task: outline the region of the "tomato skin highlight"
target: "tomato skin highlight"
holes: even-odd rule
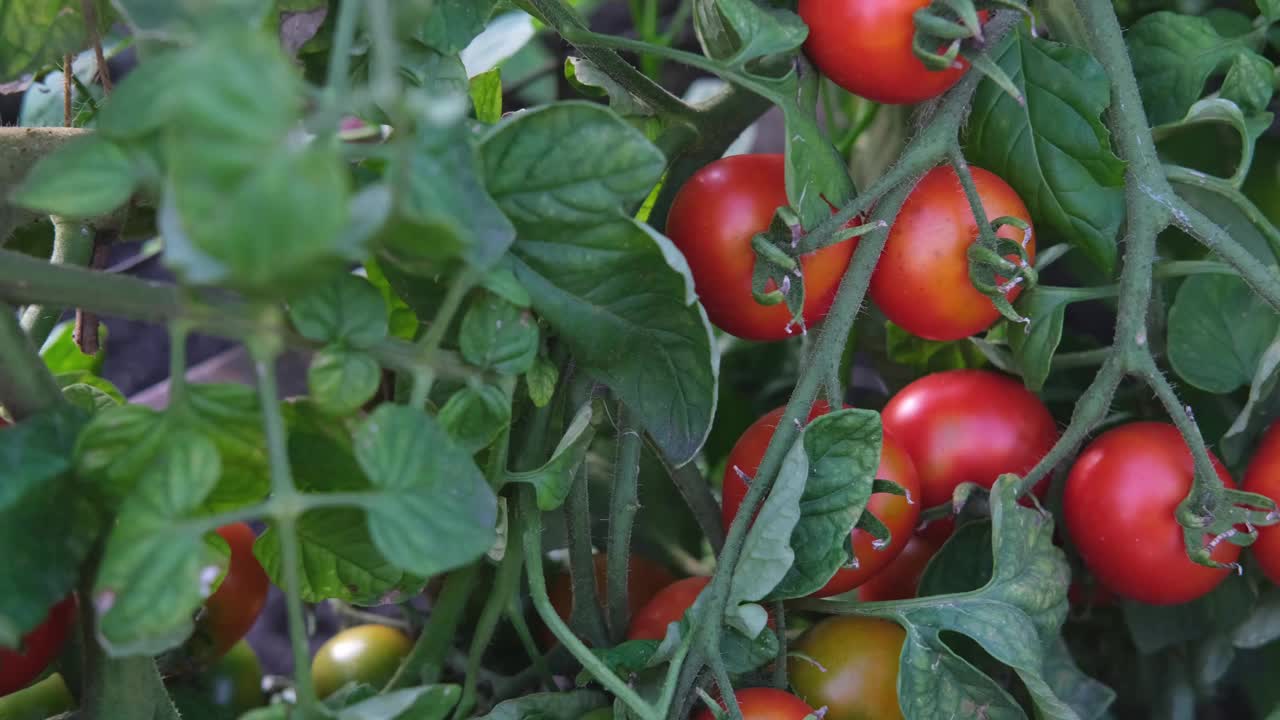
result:
[[[788,660],[789,677],[793,688],[800,698],[813,707],[828,707],[824,720],[895,720],[903,717],[898,700],[897,687],[900,660],[905,637],[904,629],[892,621],[858,616],[833,616],[813,626],[796,644],[795,651],[809,658],[793,655]]]
[[[1264,495],[1274,500],[1280,500],[1280,421],[1273,424],[1265,431],[1257,449],[1247,468],[1243,488],[1247,491]],[[1250,549],[1266,577],[1273,583],[1280,584],[1280,532],[1275,525],[1258,529],[1258,537]]]
[[[865,602],[903,600],[917,597],[919,584],[928,563],[940,548],[937,544],[922,536],[916,535],[911,537],[899,555],[884,568],[875,574],[858,588],[858,599]]]
[[[1175,518],[1176,509],[1191,487],[1194,471],[1193,456],[1176,428],[1169,423],[1137,422],[1114,428],[1100,435],[1080,454],[1068,477],[1064,497],[1065,522],[1070,537],[1086,565],[1104,587],[1118,595],[1155,606],[1185,603],[1207,594],[1227,577],[1230,571],[1197,565],[1186,556],[1182,529]],[[1224,541],[1215,548],[1211,558],[1224,564],[1236,561],[1242,548]],[[1211,453],[1217,473],[1227,487],[1236,487],[1228,472]]]
[[[1057,423],[1042,402],[1015,379],[985,370],[955,370],[927,375],[906,386],[891,399],[882,412],[884,429],[903,445],[914,462],[921,482],[923,505],[927,508],[949,502],[956,487],[968,481],[990,489],[999,475],[1009,473],[1023,475],[1050,451],[1058,437]]]
[[[814,712],[813,708],[796,696],[782,690],[764,687],[736,689],[734,693],[744,720],[802,720]],[[695,720],[716,720],[712,710],[704,706],[695,716]],[[717,699],[724,709],[724,704],[717,694]]]
[[[697,576],[676,581],[654,595],[651,600],[634,613],[627,635],[628,640],[661,640],[665,637],[669,624],[678,621],[694,603],[700,593],[710,582],[710,577]]]
[[[798,13],[810,28],[804,47],[806,54],[828,78],[850,92],[876,102],[888,104],[908,104],[921,102],[940,95],[958,82],[968,68],[967,60],[957,57],[958,66],[932,72],[913,52],[914,12],[929,5],[930,0],[799,0]]]
[[[349,628],[333,636],[317,651],[312,661],[312,671],[316,694],[323,699],[349,682],[366,683],[379,690],[391,679],[401,662],[411,651],[413,644],[409,637],[397,629],[377,624],[367,624]]]
[[[8,695],[27,686],[47,668],[63,646],[75,621],[77,603],[73,593],[53,606],[43,621],[22,638],[21,647],[17,649],[0,648],[0,696]]]
[[[937,341],[960,340],[986,330],[1001,316],[989,298],[973,287],[969,274],[968,248],[978,239],[977,223],[953,167],[943,165],[928,172],[910,193],[889,233],[885,250],[870,280],[869,295],[888,318],[915,336]],[[1014,190],[999,177],[974,165],[970,168],[989,220],[1009,215],[1031,223],[1029,211]],[[997,236],[1021,242],[1024,234],[1015,227],[1003,226]],[[1026,248],[1031,261],[1036,256],[1034,231]],[[1021,284],[1005,294],[1011,302],[1019,296]]]
[[[690,267],[697,292],[711,322],[724,331],[741,338],[756,341],[776,341],[800,335],[800,328],[791,324],[791,314],[785,303],[765,307],[755,301],[751,284],[756,256],[750,242],[755,234],[767,230],[777,209],[788,205],[785,181],[785,157],[779,153],[731,156],[712,163],[695,173],[677,193],[668,217],[666,233],[684,255]],[[845,241],[800,257],[805,286],[804,321],[809,328],[820,322],[830,309],[855,247],[855,241]]]
[[[858,562],[858,568],[842,568],[812,597],[827,597],[847,592],[861,585],[890,563],[907,546],[921,511],[921,488],[914,464],[905,448],[886,432],[877,477],[894,481],[906,490],[909,497],[882,493],[873,494],[866,508],[890,529],[892,537],[888,545],[879,551],[873,547],[874,539],[868,532],[855,528],[852,534],[852,546]],[[750,477],[754,477],[775,430],[785,411],[785,407],[780,407],[760,418],[747,429],[731,450],[723,479],[722,524],[728,530],[747,493],[748,485],[738,474],[738,470]],[[810,412],[809,421],[830,411],[827,401],[817,401]]]

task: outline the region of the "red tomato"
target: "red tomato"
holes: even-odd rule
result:
[[[661,640],[666,636],[667,628],[671,623],[679,621],[686,611],[693,605],[701,591],[710,583],[710,577],[690,577],[675,582],[660,591],[633,615],[627,636],[627,640]]]
[[[929,5],[930,0],[799,0],[798,12],[810,29],[805,45],[805,53],[827,77],[848,91],[879,103],[894,104],[916,103],[938,96],[957,83],[968,67],[968,62],[958,57],[952,68],[932,72],[913,52],[915,27],[913,15],[916,11]]]
[[[270,583],[268,577],[253,553],[253,545],[256,538],[251,528],[246,523],[235,523],[218,528],[217,533],[230,545],[231,555],[227,572],[218,588],[205,602],[205,609],[198,620],[196,630],[188,644],[197,660],[210,661],[222,656],[252,629],[266,602]]]
[[[914,462],[921,483],[924,508],[949,502],[956,487],[966,481],[990,488],[999,475],[1006,473],[1025,474],[1052,448],[1058,436],[1056,423],[1042,402],[1017,380],[985,370],[955,370],[928,375],[909,384],[893,397],[881,413],[886,431],[902,444]]]
[[[741,690],[735,689],[735,696],[744,720],[802,720],[815,711],[797,697],[784,691],[772,688],[746,688]],[[709,708],[704,707],[695,715],[695,720],[715,720],[715,716]],[[722,709],[725,704],[721,702]]]
[[[905,633],[902,627],[890,621],[858,616],[833,616],[812,627],[796,644],[795,652],[788,659],[789,676],[795,693],[811,706],[828,708],[824,720],[893,720],[902,718],[897,692],[898,673]]]
[[[61,649],[75,620],[76,604],[74,595],[70,595],[51,608],[43,622],[24,636],[19,649],[15,650],[0,648],[0,697],[22,689],[41,674]]]
[[[886,432],[877,477],[894,481],[906,490],[910,497],[881,493],[873,495],[866,508],[891,530],[891,541],[882,549],[875,549],[873,536],[863,530],[855,529],[852,534],[852,544],[858,567],[840,569],[824,587],[814,593],[813,597],[826,597],[846,592],[862,584],[897,556],[910,539],[921,510],[919,481],[912,460],[902,446]],[[738,440],[729,456],[723,481],[722,523],[727,530],[747,494],[747,485],[736,471],[754,477],[785,408],[779,408],[754,422]],[[829,411],[829,405],[824,401],[817,401],[810,414],[809,421]]]
[[[869,291],[873,300],[889,319],[914,335],[936,341],[959,340],[988,329],[1000,316],[992,301],[973,287],[969,274],[968,248],[978,239],[978,226],[954,169],[941,166],[927,173],[909,195],[891,229],[882,256],[872,276]],[[1000,177],[976,167],[970,168],[989,220],[1009,215],[1031,223],[1030,214],[1017,194]],[[1007,225],[999,230],[998,236],[1022,242],[1023,232]],[[1020,294],[1022,286],[1015,287],[1005,295],[1011,302]],[[1034,260],[1035,242],[1033,234],[1027,246],[1028,255]]]
[[[756,256],[751,246],[752,236],[768,228],[777,209],[787,205],[784,156],[779,154],[755,154],[723,158],[699,170],[677,193],[668,218],[667,234],[689,262],[697,292],[712,322],[719,328],[741,338],[758,341],[779,341],[800,331],[791,325],[791,314],[784,302],[770,307],[756,303],[751,287]],[[827,315],[856,245],[849,240],[801,257],[805,288],[804,321],[810,327]]]
[[[912,599],[917,596],[919,584],[928,563],[940,547],[926,538],[917,535],[912,537],[897,557],[882,570],[874,575],[858,588],[858,599],[865,602]]]
[[[661,590],[674,582],[675,578],[663,567],[640,556],[632,555],[628,565],[628,596],[630,608],[633,612],[643,606]],[[567,571],[554,576],[548,584],[548,593],[552,606],[563,621],[569,621],[573,600],[572,579]],[[602,604],[606,603],[607,557],[603,553],[593,556],[598,599]],[[548,648],[557,642],[549,629],[544,628],[543,639]]]
[[[1193,456],[1175,426],[1166,423],[1138,422],[1117,427],[1102,434],[1081,453],[1069,475],[1063,498],[1067,531],[1089,570],[1110,590],[1123,597],[1154,605],[1185,603],[1207,594],[1225,578],[1230,570],[1209,568],[1195,563],[1186,556],[1182,530],[1174,514],[1193,483]],[[1221,563],[1235,562],[1242,548],[1222,541],[1211,556]],[[1212,458],[1218,473],[1228,488],[1235,484],[1216,457]]]
[[[1280,422],[1269,427],[1263,436],[1258,448],[1246,471],[1244,485],[1244,490],[1267,496],[1274,500],[1280,500]],[[1258,538],[1251,547],[1253,555],[1266,576],[1274,583],[1280,584],[1280,526],[1272,526],[1259,529]]]

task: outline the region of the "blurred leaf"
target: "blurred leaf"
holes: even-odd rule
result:
[[[308,369],[307,378],[309,391],[316,404],[333,415],[345,415],[356,411],[373,397],[382,380],[382,370],[375,359],[367,353],[331,346],[315,354]]]
[[[99,325],[100,350],[92,356],[84,354],[74,339],[75,322],[65,321],[56,326],[39,352],[50,372],[56,374],[76,372],[85,372],[96,375],[100,373],[105,353],[108,336],[108,327],[104,324]]]
[[[343,708],[337,713],[337,720],[442,720],[456,705],[462,694],[459,685],[429,685],[391,691]]]
[[[1196,387],[1209,392],[1224,394],[1250,383],[1257,371],[1264,354],[1280,329],[1280,318],[1240,278],[1224,275],[1200,275],[1186,279],[1179,289],[1168,316],[1168,351],[1170,364],[1182,379]]]
[[[460,60],[468,76],[475,77],[502,65],[509,68],[511,63],[506,62],[526,48],[538,48],[537,44],[529,44],[538,32],[531,17],[524,12],[508,12],[496,16],[487,26],[483,32],[461,51]]]
[[[96,135],[89,135],[70,142],[40,160],[9,198],[14,204],[35,211],[59,215],[71,219],[92,218],[109,213],[127,202],[138,184],[138,178],[128,154],[118,146]]]
[[[566,691],[528,694],[521,697],[499,703],[488,714],[481,716],[476,720],[578,720],[589,711],[607,706],[609,702],[608,696],[601,692],[593,690],[574,690]]]
[[[64,54],[77,52],[87,45],[86,23],[79,4],[68,5],[56,0],[8,0],[0,6],[0,82],[15,79],[26,73],[33,72],[43,65],[60,63]],[[99,23],[98,31],[105,31],[115,19],[115,14],[107,0],[93,0]]]
[[[261,27],[273,3],[256,0],[224,0],[214,3],[203,3],[171,2],[167,0],[111,0],[120,10],[123,19],[137,32],[145,35],[170,37],[181,36],[200,30],[206,30],[222,26]]]
[[[481,122],[487,124],[495,124],[501,119],[503,108],[503,90],[500,68],[495,68],[470,79],[470,94],[477,119]]]
[[[890,321],[885,321],[885,341],[888,358],[894,363],[907,366],[921,374],[957,369],[978,368],[986,364],[985,356],[968,341],[942,342],[927,340],[913,335]]]
[[[293,325],[305,338],[322,343],[340,343],[348,347],[361,349],[370,347],[387,337],[387,308],[377,289],[366,280],[357,276],[344,273],[335,277],[333,281],[314,289],[309,293],[290,302],[289,313]]]
[[[443,53],[452,54],[461,51],[478,35],[484,30],[486,23],[498,0],[469,0],[465,2],[452,2],[436,3],[434,10],[428,15],[425,25],[416,35],[425,44]]]
[[[1098,681],[1084,674],[1079,668],[1060,636],[1054,641],[1046,652],[1044,674],[1046,681],[1056,694],[1064,700],[1073,709],[1080,720],[1097,720],[1105,716],[1116,699],[1116,692]]]
[[[527,388],[530,399],[536,407],[541,408],[546,406],[550,401],[556,388],[559,378],[559,370],[555,365],[539,354],[534,360],[526,375]]]
[[[388,310],[388,330],[391,336],[404,340],[411,340],[415,338],[419,323],[416,313],[395,291],[375,259],[368,259],[365,264],[366,277],[382,296],[385,306]]]
[[[1131,637],[1139,652],[1149,655],[1173,646],[1205,637],[1212,633],[1229,631],[1247,618],[1256,600],[1256,593],[1245,579],[1230,575],[1225,581],[1207,595],[1185,604],[1169,606],[1153,606],[1131,602],[1123,603],[1125,621]]]

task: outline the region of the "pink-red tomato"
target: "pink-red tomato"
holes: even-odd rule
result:
[[[1275,423],[1267,429],[1246,471],[1243,490],[1264,495],[1280,502],[1280,423]],[[1251,546],[1253,555],[1266,576],[1274,583],[1280,584],[1280,526],[1259,528],[1257,541]]]
[[[858,599],[865,602],[912,599],[917,596],[920,581],[930,560],[940,547],[927,538],[917,535],[912,537],[897,557],[858,588]]]
[[[804,48],[807,55],[827,77],[850,92],[879,103],[894,104],[916,103],[938,96],[957,83],[968,67],[968,62],[959,57],[951,68],[932,72],[913,52],[915,28],[913,14],[930,4],[930,0],[799,0],[798,13],[810,28]]]
[[[739,338],[757,341],[774,341],[800,334],[785,303],[769,306],[759,304],[753,296],[752,279],[756,256],[751,244],[752,237],[768,228],[777,209],[788,204],[785,183],[785,158],[779,154],[758,154],[727,157],[700,169],[676,194],[667,222],[667,235],[683,253],[692,271],[696,290],[713,324]],[[807,326],[816,325],[829,311],[856,244],[849,240],[803,256],[800,261],[804,277],[805,299],[803,317]]]
[[[802,720],[815,711],[806,703],[790,693],[772,688],[735,689],[735,696],[744,720]],[[695,715],[695,720],[715,720],[715,716],[709,708],[704,707]]]
[[[955,171],[949,166],[942,166],[927,173],[909,195],[891,229],[882,256],[871,278],[869,294],[884,314],[896,324],[916,336],[937,341],[959,340],[988,329],[1000,316],[992,301],[972,286],[968,250],[979,237],[978,226]],[[1011,216],[1031,224],[1030,214],[1017,193],[998,176],[976,167],[970,167],[988,219]],[[997,236],[1021,242],[1024,234],[1013,226],[1001,226]],[[1035,240],[1033,232],[1027,245],[1028,255],[1034,260]],[[1005,294],[1011,302],[1021,293],[1020,284]]]
[[[51,608],[45,619],[22,638],[21,646],[15,650],[0,648],[0,696],[8,695],[25,687],[41,674],[61,649],[75,620],[76,603],[74,595],[70,595]]]
[[[885,432],[880,463],[876,477],[896,482],[906,490],[907,496],[881,493],[873,494],[866,508],[892,532],[890,542],[880,550],[874,547],[875,538],[865,531],[855,528],[851,541],[858,567],[840,569],[823,588],[814,593],[813,597],[826,597],[846,592],[859,586],[892,561],[906,546],[921,512],[920,485],[912,459],[891,434]],[[750,426],[739,439],[729,455],[723,480],[722,522],[727,531],[747,494],[747,485],[738,473],[753,477],[757,471],[766,449],[785,410],[779,408],[762,417]],[[824,401],[817,401],[809,416],[809,421],[829,411],[829,405]]]
[[[675,577],[663,567],[641,556],[632,555],[628,565],[628,590],[629,606],[632,612],[645,605],[654,595],[674,582]],[[565,622],[569,621],[573,605],[572,579],[568,572],[562,572],[555,575],[548,583],[548,593],[550,601],[558,616]],[[607,563],[606,555],[598,554],[593,557],[598,602],[606,603]],[[547,647],[555,646],[557,640],[548,628],[543,627],[542,638]]]
[[[662,640],[666,635],[667,629],[670,624],[678,621],[693,604],[702,590],[709,584],[711,578],[698,576],[683,579],[671,584],[657,593],[633,615],[627,636],[627,640]]]
[[[217,589],[207,600],[188,647],[198,662],[209,662],[222,656],[250,631],[266,603],[270,582],[264,570],[253,553],[253,546],[256,538],[252,529],[245,523],[235,523],[218,528],[217,532],[229,545],[231,553],[227,572]]]
[[[1202,566],[1187,558],[1183,530],[1175,517],[1177,508],[1192,486],[1194,470],[1192,454],[1176,427],[1167,423],[1137,422],[1111,429],[1094,440],[1079,456],[1068,477],[1063,501],[1068,534],[1088,568],[1106,588],[1123,597],[1154,605],[1168,605],[1188,602],[1205,595],[1225,579],[1230,570]],[[1224,541],[1215,548],[1211,558],[1220,563],[1234,563],[1242,548]],[[1233,480],[1215,456],[1211,458],[1225,486],[1234,487]]]
[[[925,508],[949,502],[956,487],[967,482],[990,488],[999,476],[1006,473],[1025,474],[1052,448],[1058,436],[1057,425],[1043,403],[1015,379],[986,370],[957,370],[931,374],[914,381],[895,395],[881,412],[885,431],[900,442],[914,462],[920,480]]]

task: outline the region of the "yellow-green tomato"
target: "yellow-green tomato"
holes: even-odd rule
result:
[[[388,682],[412,647],[412,642],[403,632],[383,625],[368,624],[350,628],[335,635],[318,650],[312,662],[312,674],[317,696],[324,698],[351,681],[366,683],[379,689]]]
[[[23,689],[0,698],[0,720],[43,720],[75,709],[76,704],[61,675],[53,672],[46,678]]]
[[[849,616],[838,616],[826,619],[810,628],[795,646],[798,655],[790,657],[788,667],[790,680],[797,695],[813,708],[828,707],[825,720],[899,720],[903,717],[898,700],[897,685],[900,658],[906,632],[894,622],[872,618]]]

